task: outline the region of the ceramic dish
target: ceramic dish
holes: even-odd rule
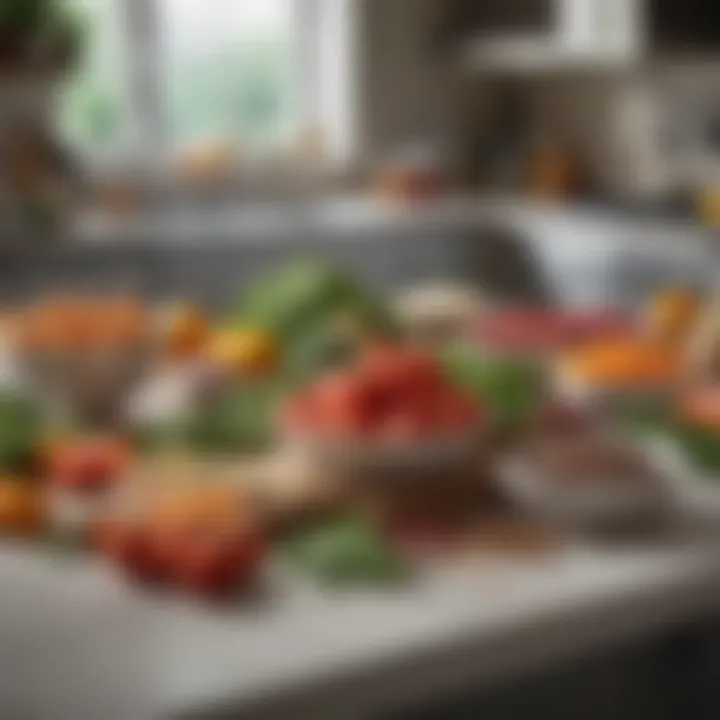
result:
[[[547,471],[539,469],[531,459],[518,454],[501,461],[497,469],[496,477],[504,494],[519,507],[537,517],[580,529],[610,527],[647,518],[659,517],[668,504],[671,496],[660,474],[648,481],[631,479],[624,481],[609,477],[605,479],[599,477],[591,480],[578,477],[578,483],[558,483],[547,480]]]

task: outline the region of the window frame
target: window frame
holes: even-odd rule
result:
[[[293,101],[297,109],[296,128],[317,128],[324,135],[328,169],[346,171],[356,153],[357,62],[356,27],[358,16],[356,9],[362,0],[291,0],[292,23],[296,29],[293,33]],[[146,177],[164,176],[175,155],[167,140],[162,96],[163,92],[160,7],[158,0],[118,0],[124,58],[121,108],[128,127],[118,145],[109,150],[107,156],[90,158],[91,164],[96,165],[101,172],[116,166],[143,172]]]

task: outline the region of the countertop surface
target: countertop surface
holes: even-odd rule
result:
[[[479,223],[510,222],[565,221],[607,225],[617,230],[630,229],[660,235],[708,236],[712,234],[692,220],[654,214],[629,213],[618,208],[596,204],[575,204],[547,203],[511,196],[482,196],[455,196],[415,205],[394,205],[363,196],[338,196],[307,203],[239,203],[189,209],[182,207],[118,219],[107,215],[86,214],[79,221],[70,236],[79,243],[133,242],[138,241],[153,243],[215,242],[256,239],[281,241],[289,236],[316,235],[340,240],[368,233],[473,228]]]
[[[233,708],[233,717],[356,718],[454,689],[462,684],[493,683],[561,659],[654,632],[677,621],[694,618],[711,609],[720,597],[720,563],[716,547],[598,551],[578,548],[534,561],[475,559],[426,573],[413,587],[394,592],[356,592],[329,596],[274,573],[264,601],[214,610],[177,597],[147,594],[134,589],[96,562],[5,547],[0,552],[0,691],[6,716],[54,720],[89,718],[132,720],[180,715],[206,718],[208,710]],[[571,622],[573,633],[561,632]]]

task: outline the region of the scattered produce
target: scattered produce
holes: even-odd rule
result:
[[[690,425],[680,424],[671,429],[669,437],[674,438],[682,452],[690,462],[692,466],[704,473],[716,476],[720,471],[720,435],[718,431]]]
[[[675,349],[637,341],[595,343],[572,351],[561,361],[561,374],[570,381],[602,389],[637,390],[666,388],[679,380],[682,372],[682,359]]]
[[[651,298],[646,314],[646,322],[651,337],[662,342],[675,343],[683,341],[688,335],[696,323],[700,309],[700,301],[696,294],[685,290],[671,290],[659,294]]]
[[[120,479],[129,466],[132,451],[124,438],[109,436],[84,436],[79,438],[51,443],[46,452],[47,471],[50,482],[58,488],[79,493],[93,493],[104,490]]]
[[[209,347],[209,357],[221,367],[240,376],[253,377],[262,377],[267,375],[276,368],[279,360],[279,350],[278,345],[270,334],[264,330],[242,329],[222,329],[212,340]]]
[[[688,392],[681,398],[673,413],[667,414],[664,418],[664,423],[656,428],[666,437],[674,441],[693,467],[707,474],[720,474],[720,414],[719,410],[720,394],[718,387],[713,385],[703,385]]]
[[[392,321],[388,313],[377,301],[371,292],[365,291],[353,277],[344,271],[319,262],[306,262],[289,266],[273,276],[264,279],[244,298],[238,314],[238,326],[261,328],[279,338],[283,343],[303,335],[309,329],[340,315],[351,316],[357,323],[359,329],[371,332],[385,332],[392,329]]]
[[[96,351],[111,349],[118,351],[124,348],[137,347],[146,342],[152,335],[152,325],[150,315],[139,302],[132,298],[106,299],[97,298],[90,300],[70,298],[46,300],[20,314],[15,325],[16,339],[22,351],[34,353],[62,352],[76,355],[81,352]]]
[[[226,388],[223,393],[216,394],[201,403],[185,417],[179,418],[162,432],[159,439],[160,444],[177,444],[200,453],[245,453],[265,450],[275,438],[275,410],[284,393],[284,385],[271,379],[240,383]]]
[[[109,560],[130,577],[144,582],[163,583],[180,587],[203,597],[218,599],[253,589],[258,580],[267,552],[267,543],[263,531],[240,504],[238,494],[230,489],[211,485],[206,487],[190,487],[164,493],[142,512],[101,522],[95,533],[97,547]]]
[[[680,400],[678,414],[680,420],[699,429],[720,432],[720,386],[714,386],[704,385],[686,393]]]
[[[290,402],[286,408],[285,421],[289,430],[303,434],[317,434],[355,440],[375,440],[400,443],[473,432],[482,420],[479,405],[465,393],[454,389],[445,378],[440,364],[427,355],[400,347],[376,346],[367,350],[357,367],[328,375]]]
[[[538,410],[545,397],[545,384],[543,375],[534,363],[519,360],[483,356],[474,348],[468,345],[456,345],[443,352],[442,360],[448,376],[457,388],[471,395],[484,404],[494,425],[502,431],[515,431],[522,428]]]
[[[6,327],[8,354],[20,372],[17,388],[5,379],[0,401],[0,531],[9,535],[55,537],[69,529],[128,577],[214,599],[229,598],[257,587],[275,542],[284,552],[290,569],[326,585],[393,585],[408,577],[411,569],[405,550],[420,558],[457,549],[477,530],[477,545],[507,545],[501,517],[515,500],[492,470],[498,450],[525,463],[551,492],[622,498],[656,483],[654,467],[632,446],[633,433],[621,444],[611,430],[641,426],[675,439],[697,467],[720,473],[720,392],[711,381],[668,402],[684,375],[686,357],[693,356],[700,316],[717,320],[692,294],[672,291],[655,297],[638,321],[613,313],[521,308],[489,312],[473,289],[452,287],[409,293],[391,312],[375,292],[344,271],[322,262],[297,263],[259,282],[216,327],[202,308],[181,302],[158,313],[134,298],[48,299],[16,314]],[[658,402],[624,406],[612,416],[598,402],[588,410],[568,405],[552,381],[559,379],[591,388],[612,390],[629,399],[652,397]],[[333,463],[321,447],[379,462]],[[500,509],[500,530],[489,524],[484,541],[478,519]],[[47,427],[57,427],[58,417],[68,432],[49,441]],[[404,475],[397,470],[407,457],[420,458]],[[372,476],[372,482],[349,481],[353,471]],[[380,471],[386,458],[394,474]]]
[[[161,323],[163,338],[163,344],[171,356],[178,359],[194,358],[199,357],[209,341],[211,330],[211,324],[209,318],[197,307],[187,304],[181,304],[165,309],[161,317]]]
[[[12,535],[25,537],[36,536],[45,528],[47,517],[44,496],[40,488],[12,477],[5,477],[0,479],[0,532]]]
[[[392,548],[379,532],[366,519],[353,517],[333,520],[298,534],[286,543],[285,553],[292,566],[303,574],[323,584],[338,585],[364,583],[393,584],[407,578],[410,566]]]
[[[266,551],[266,540],[259,534],[254,532],[233,530],[227,531],[220,529],[189,538],[180,559],[175,568],[176,577],[183,586],[202,597],[217,598],[241,591],[252,590],[257,581]]]
[[[520,308],[485,314],[477,323],[475,337],[482,349],[496,354],[517,356],[536,360],[571,347],[589,342],[634,336],[637,332],[633,323],[621,316],[607,312],[563,312],[552,310]]]
[[[236,327],[262,330],[270,335],[282,347],[282,374],[297,384],[307,383],[338,362],[338,357],[351,358],[355,350],[370,339],[395,335],[396,331],[395,320],[374,292],[366,289],[353,277],[343,270],[320,262],[306,262],[295,264],[261,281],[244,298],[234,320]]]
[[[215,527],[230,527],[240,525],[248,520],[249,514],[242,495],[233,487],[214,484],[203,485],[191,484],[191,485],[161,490],[158,496],[149,502],[146,514],[147,519],[155,526],[163,529],[176,531],[182,534]]]
[[[661,403],[625,408],[616,420],[636,431],[663,441],[673,443],[690,465],[702,474],[712,476],[720,474],[720,416],[718,412],[719,390],[713,385],[702,385],[685,393],[673,404]]]
[[[41,410],[34,401],[16,391],[0,391],[0,470],[24,473],[35,471],[39,454],[39,448],[44,436],[45,425]]]

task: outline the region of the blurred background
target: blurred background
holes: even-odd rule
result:
[[[717,464],[718,234],[720,227],[720,6],[716,0],[0,0],[0,305],[18,308],[42,296],[108,297],[181,302],[222,320],[219,335],[240,319],[239,299],[253,281],[294,258],[321,257],[370,287],[366,300],[441,281],[462,294],[463,333],[490,307],[532,309],[500,334],[500,356],[528,333],[524,360],[543,355],[544,333],[573,336],[561,342],[579,346],[576,311],[609,312],[636,322],[648,298],[671,297],[656,314],[679,326],[702,305],[711,327],[703,336],[703,371],[714,383],[691,397],[691,419],[712,425],[706,450]],[[532,673],[506,676],[498,658],[498,681],[478,698],[473,685],[476,667],[487,668],[493,649],[479,660],[463,645],[452,666],[424,657],[423,676],[407,666],[399,706],[419,708],[410,717],[490,718],[717,718],[720,656],[715,545],[705,539],[685,555],[646,556],[627,549],[561,566],[564,580],[555,584],[555,566],[512,587],[511,598],[532,597],[530,611],[546,608],[557,622],[533,615],[543,639]],[[221,685],[234,688],[238,645],[222,623],[180,613],[158,623],[162,637],[148,665],[161,679],[151,690],[178,704]],[[428,613],[445,643],[446,618],[462,618],[483,590],[484,576],[460,587],[439,584],[416,605],[395,605],[386,617],[371,606],[333,605],[336,636],[363,650],[364,631],[380,645],[397,630],[398,641],[414,643]],[[644,324],[639,354],[601,354],[598,368],[644,390],[653,367],[684,388],[685,330],[652,338],[648,356]],[[533,636],[499,600],[508,633],[508,666],[533,654]],[[287,630],[251,680],[284,679],[285,640],[299,625]],[[147,639],[124,635],[124,615],[109,643],[133,649],[116,656],[131,666]],[[553,665],[553,648],[576,637],[590,648],[577,664],[570,649]],[[274,313],[273,292],[292,307],[292,272],[263,297]],[[37,605],[43,646],[62,616]],[[24,618],[25,599],[18,589],[10,615],[0,593],[0,618]],[[179,627],[187,648],[199,644],[195,666],[169,641]],[[112,707],[125,710],[147,679],[145,675]],[[534,311],[570,309],[567,327]],[[310,718],[317,699],[339,702],[337,687],[309,697]],[[305,670],[304,647],[295,648],[293,671]],[[107,656],[89,634],[88,658]],[[47,657],[64,660],[65,635]],[[27,677],[33,677],[38,654],[26,653]],[[53,340],[60,308],[43,326]],[[321,717],[344,717],[330,701]],[[471,319],[466,328],[465,290],[471,293]],[[228,662],[214,664],[216,646],[227,652]],[[11,557],[20,589],[27,577]],[[229,354],[248,352],[244,335]],[[274,717],[293,717],[290,700]],[[316,636],[336,637],[318,620]],[[180,335],[197,318],[185,312]],[[18,708],[34,693],[18,692]],[[107,316],[97,313],[100,339]],[[78,350],[70,334],[63,351]],[[605,648],[606,625],[616,642]],[[15,691],[6,679],[0,698]],[[626,612],[616,620],[616,599]],[[45,679],[58,667],[47,661]]]
[[[621,240],[625,250],[642,244],[631,241],[679,223],[689,245],[718,219],[717,160],[716,15],[711,2],[515,0],[501,3],[443,0],[216,0],[210,5],[184,0],[6,0],[0,17],[3,157],[2,232],[6,245],[112,242],[114,248],[131,242],[241,240],[258,234],[293,241],[347,233],[386,239],[424,212],[442,234],[511,234],[543,255],[537,272],[556,273],[558,263],[575,267],[577,254],[600,253],[604,266],[630,268],[608,250]],[[598,293],[626,300],[605,274],[568,291],[574,301],[594,301]],[[135,270],[123,280],[153,289],[173,285],[173,278],[147,277],[147,263],[141,278]],[[689,259],[671,269],[692,283],[706,283],[707,265],[699,271]],[[641,284],[666,271],[657,257],[651,270],[638,271]],[[190,289],[213,302],[223,301],[221,287]],[[4,290],[11,297],[34,282],[13,277]],[[129,250],[123,254],[126,268],[134,265]]]

